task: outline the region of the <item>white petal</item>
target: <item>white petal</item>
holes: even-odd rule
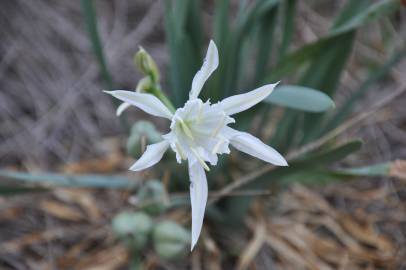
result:
[[[162,159],[163,155],[169,146],[169,143],[165,140],[158,143],[150,145],[147,146],[146,150],[142,156],[130,167],[130,170],[135,171],[139,171],[145,169],[154,165],[160,161]]]
[[[124,102],[129,103],[129,104],[137,107],[145,112],[155,116],[162,117],[170,119],[172,118],[172,114],[166,106],[156,97],[150,94],[133,92],[132,91],[118,90],[113,91],[103,91],[119,99]]]
[[[208,189],[206,176],[203,168],[200,163],[195,160],[189,160],[189,175],[191,183],[190,186],[190,193],[192,212],[192,230],[191,251],[197,242],[202,228],[203,221],[208,194]]]
[[[131,106],[131,104],[124,102],[123,103],[119,105],[116,111],[116,116],[120,116],[125,110]]]
[[[223,107],[224,111],[229,115],[235,114],[248,109],[253,106],[260,102],[265,98],[270,95],[274,88],[278,83],[273,84],[268,84],[251,91],[247,93],[236,95],[226,98],[220,102]]]
[[[257,138],[248,133],[235,130],[231,128],[227,127],[226,132],[230,138],[230,142],[233,147],[240,151],[253,156],[257,158],[272,164],[279,166],[288,166],[287,162],[280,153],[279,153],[273,148],[265,144]]]
[[[202,89],[205,82],[216,69],[217,68],[219,63],[218,54],[218,50],[214,42],[211,39],[203,64],[201,68],[195,75],[193,79],[192,84],[191,90],[189,94],[189,100],[192,100],[197,98]]]

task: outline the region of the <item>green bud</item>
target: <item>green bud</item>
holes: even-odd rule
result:
[[[164,221],[155,226],[153,233],[153,238],[154,246],[155,250],[159,256],[165,259],[174,259],[179,257],[185,254],[187,249],[186,248],[190,242],[190,233],[183,227],[176,223],[172,221]]]
[[[126,148],[129,155],[135,158],[139,158],[142,153],[142,147],[151,144],[156,143],[162,140],[161,133],[157,131],[155,127],[151,122],[147,121],[138,121],[132,126],[131,130],[130,135],[128,139]]]
[[[160,76],[159,71],[155,62],[149,54],[141,47],[140,47],[134,58],[135,63],[136,65],[140,70],[142,72],[146,75],[151,77],[151,79],[154,83],[158,83],[160,78]]]
[[[166,202],[165,198],[166,196],[166,192],[164,187],[160,181],[156,180],[148,180],[139,190],[136,197],[142,210],[148,213],[148,214],[155,215],[159,214],[164,211],[166,206]]]
[[[112,228],[117,237],[123,241],[129,248],[139,250],[146,246],[151,231],[153,226],[153,223],[151,219],[147,214],[140,212],[122,212],[115,216],[112,222]]]
[[[149,93],[151,90],[153,86],[152,82],[150,77],[143,77],[138,83],[136,88],[136,92],[143,93]]]

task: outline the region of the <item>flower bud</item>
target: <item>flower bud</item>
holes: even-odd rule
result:
[[[159,214],[165,210],[166,202],[166,192],[164,187],[160,181],[156,180],[149,180],[142,186],[137,194],[137,198],[138,204],[142,210],[149,214],[154,215]]]
[[[122,212],[115,216],[112,222],[112,228],[117,237],[123,241],[129,248],[138,250],[143,248],[147,243],[149,236],[153,226],[153,223],[150,217],[144,213],[140,212]]]
[[[130,135],[127,141],[127,145],[126,146],[128,154],[135,158],[139,158],[143,152],[143,148],[147,146],[145,145],[156,143],[162,140],[161,135],[156,129],[152,123],[148,121],[138,121],[132,126],[131,130]]]
[[[136,92],[143,93],[149,93],[153,87],[152,82],[150,77],[143,77],[138,83],[136,88]]]
[[[140,47],[134,58],[134,59],[136,65],[140,70],[142,72],[146,75],[148,75],[154,83],[160,82],[159,81],[159,71],[155,62],[149,54],[141,47]]]
[[[190,241],[190,233],[183,227],[176,223],[172,221],[164,221],[155,226],[153,232],[153,236],[154,246],[155,250],[159,256],[165,259],[174,259],[179,257],[185,254],[186,248]]]

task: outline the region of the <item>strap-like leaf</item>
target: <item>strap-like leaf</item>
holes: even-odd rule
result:
[[[264,102],[278,105],[283,106],[294,109],[299,110],[310,112],[323,112],[329,110],[335,106],[333,100],[329,96],[322,92],[317,90],[305,87],[300,86],[288,85],[282,85],[284,86],[277,87],[274,92],[265,99]]]
[[[50,173],[33,174],[29,173],[21,172],[17,172],[5,170],[0,170],[0,178],[20,182],[27,184],[33,184],[46,187],[51,186],[76,187],[103,188],[130,189],[136,187],[139,183],[137,179],[133,179],[123,176],[113,176],[91,175],[70,175]]]

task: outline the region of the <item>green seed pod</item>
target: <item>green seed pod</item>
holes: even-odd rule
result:
[[[164,211],[166,206],[166,202],[165,198],[166,196],[166,192],[164,187],[160,181],[156,180],[148,180],[139,190],[136,197],[140,207],[148,214],[155,215],[159,214]]]
[[[148,121],[138,121],[132,126],[131,130],[130,135],[127,141],[127,153],[131,156],[135,158],[139,158],[142,153],[142,147],[151,144],[156,143],[162,140],[161,135],[156,129],[152,123]]]
[[[147,243],[150,234],[153,227],[153,223],[151,219],[147,214],[140,212],[122,212],[115,216],[112,222],[112,228],[117,237],[123,241],[129,248],[139,250],[145,247]]]
[[[155,250],[159,256],[165,259],[174,259],[179,257],[185,254],[187,249],[188,244],[190,244],[190,233],[184,228],[178,224],[174,222],[170,221],[164,221],[155,226],[153,233],[153,238],[154,246]]]
[[[140,47],[138,52],[135,55],[134,60],[136,65],[140,70],[142,72],[146,75],[150,77],[151,77],[152,82],[157,83],[159,82],[160,76],[159,71],[155,62],[149,54],[141,47]]]

